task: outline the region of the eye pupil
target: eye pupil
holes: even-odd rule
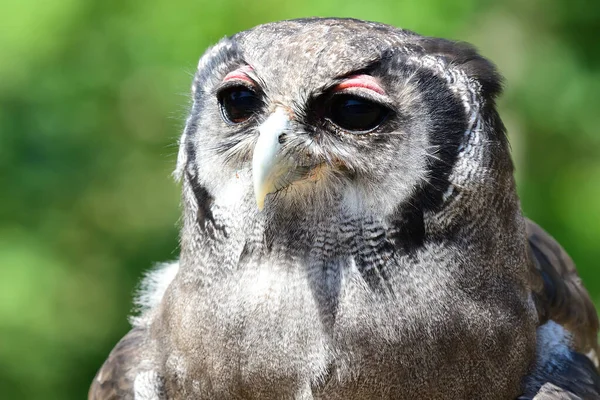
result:
[[[235,87],[224,89],[218,96],[223,116],[228,122],[235,123],[241,123],[248,119],[259,109],[261,102],[259,98],[255,92],[245,87]]]
[[[345,130],[356,132],[367,132],[373,130],[383,122],[388,112],[386,108],[372,101],[355,96],[354,95],[335,95],[331,103],[329,119],[341,128]]]

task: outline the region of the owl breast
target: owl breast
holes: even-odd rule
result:
[[[528,354],[527,343],[501,330],[504,323],[507,330],[516,328],[499,315],[494,322],[489,310],[474,303],[457,304],[456,299],[444,298],[446,291],[422,277],[422,288],[399,284],[393,292],[375,291],[365,281],[349,257],[329,265],[310,268],[298,261],[272,260],[239,271],[190,296],[180,296],[187,304],[171,304],[174,308],[183,311],[171,325],[172,333],[163,337],[172,338],[170,356],[164,363],[172,394],[201,398],[286,399],[334,399],[495,398],[494,393],[520,392],[520,376],[526,373],[530,360],[515,360],[516,354]],[[496,323],[496,329],[490,333],[482,323]],[[420,282],[417,271],[412,271],[412,281]]]

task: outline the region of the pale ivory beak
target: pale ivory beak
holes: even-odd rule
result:
[[[281,108],[277,108],[274,113],[269,116],[258,128],[259,136],[254,149],[252,164],[252,169],[255,197],[259,210],[263,210],[266,195],[280,189],[277,186],[278,180],[286,175],[293,167],[290,163],[290,160],[283,160],[280,153],[281,145],[279,141],[280,136],[289,129],[290,120],[286,112]]]

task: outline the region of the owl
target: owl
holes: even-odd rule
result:
[[[596,369],[598,319],[595,310],[570,258],[551,237],[521,214],[507,138],[494,101],[501,91],[501,78],[493,65],[467,44],[423,36],[382,24],[350,19],[303,19],[266,24],[221,40],[201,57],[192,85],[192,105],[180,143],[176,174],[182,185],[181,255],[178,262],[162,266],[147,276],[139,300],[143,310],[132,320],[133,328],[117,345],[92,383],[89,399],[503,399],[600,398],[600,381]]]

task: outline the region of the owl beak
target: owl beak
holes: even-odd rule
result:
[[[282,146],[280,142],[280,138],[289,128],[290,124],[290,120],[286,112],[282,108],[278,108],[258,127],[259,137],[255,146],[252,163],[252,169],[255,197],[259,210],[263,210],[266,195],[275,191],[281,188],[278,184],[287,174],[293,167],[290,162],[282,157],[280,151]]]

